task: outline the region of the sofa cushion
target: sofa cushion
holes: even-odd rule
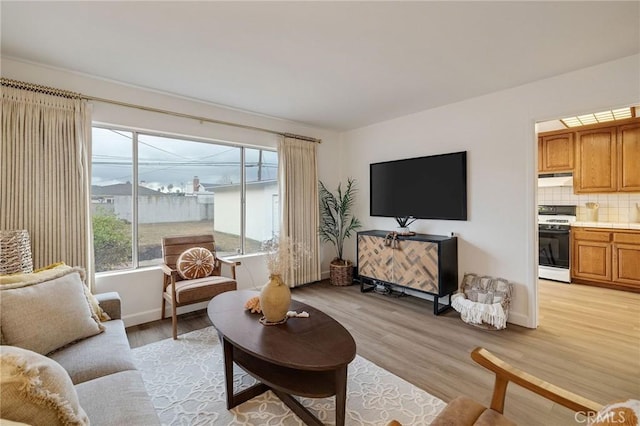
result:
[[[25,423],[13,421],[1,418],[0,419],[0,426],[31,426]]]
[[[4,344],[22,347],[43,354],[47,354],[72,342],[101,333],[103,328],[99,320],[92,311],[84,290],[84,285],[79,271],[73,271],[62,276],[49,280],[22,287],[0,286],[0,320]]]
[[[89,417],[92,426],[114,426],[129,425],[144,426],[159,425],[160,421],[145,388],[141,374],[137,371],[124,371],[81,383],[76,388],[80,402]]]
[[[176,263],[176,269],[181,277],[188,280],[202,278],[209,276],[213,271],[215,263],[215,257],[210,251],[202,247],[193,247],[180,254],[180,255]]]
[[[34,426],[41,425],[89,425],[89,420],[85,412],[81,407],[76,391],[66,371],[57,363],[49,358],[29,350],[11,346],[1,346],[0,351],[0,362],[1,376],[0,399],[2,403],[0,407],[0,418],[26,423]]]
[[[191,280],[187,280],[176,282],[176,293],[177,303],[186,304],[210,299],[219,294],[226,291],[236,290],[237,286],[236,281],[230,278],[222,276],[213,276]],[[171,286],[168,286],[165,292],[170,301],[172,298]]]
[[[640,425],[640,400],[631,399],[624,401],[620,401],[611,403],[605,406],[594,416],[589,418],[588,426],[609,426],[613,425],[622,426],[636,426]]]
[[[445,407],[431,424],[433,426],[471,425],[473,425],[478,418],[487,408],[472,399],[462,396],[454,399]]]
[[[80,275],[83,282],[85,281],[85,272],[83,268],[79,267],[72,267],[67,265],[63,262],[58,262],[36,270],[32,273],[23,273],[5,276],[0,276],[0,283],[3,289],[22,287],[48,281],[77,271]],[[90,304],[92,310],[100,321],[107,321],[111,319],[101,307],[96,298],[91,292],[88,286],[85,283],[84,290],[85,294]]]
[[[62,365],[68,372],[74,384],[81,383],[102,376],[122,371],[136,369],[126,335],[124,324],[122,320],[113,320],[103,323],[106,332],[78,342],[68,347],[52,353],[50,357]]]
[[[491,409],[487,409],[479,417],[474,424],[474,426],[518,426],[514,422],[508,419],[498,412]]]
[[[515,426],[517,425],[499,413],[486,407],[472,399],[464,396],[460,396],[451,401],[440,413],[431,424],[433,426]]]

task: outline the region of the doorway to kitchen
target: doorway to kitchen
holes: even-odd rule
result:
[[[546,307],[542,305],[548,298],[542,296],[543,288],[565,285],[567,291],[587,285],[640,293],[640,165],[640,105],[627,107],[536,123],[538,187],[537,191],[539,275],[538,290],[539,312]]]

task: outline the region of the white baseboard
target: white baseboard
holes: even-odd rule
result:
[[[525,315],[515,312],[510,312],[509,315],[508,323],[509,323],[521,326],[528,328],[533,328],[535,327],[530,327],[529,322],[529,317]]]
[[[161,307],[156,309],[148,310],[146,311],[122,316],[126,328],[127,327],[146,323],[159,320],[161,319]],[[177,313],[182,314],[207,308],[208,302],[199,303],[178,308]],[[171,318],[171,311],[169,305],[166,309],[165,318]]]

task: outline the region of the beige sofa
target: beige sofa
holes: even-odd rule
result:
[[[33,272],[27,231],[6,231],[2,231],[3,267],[9,265],[13,259],[6,256],[12,239],[17,241],[28,255],[19,264],[0,270],[0,402],[0,425],[13,421],[47,425],[55,424],[128,425],[159,425],[160,421],[148,395],[141,374],[136,368],[121,316],[121,303],[118,293],[112,292],[93,296],[84,283],[85,274],[83,268],[71,267],[59,262]]]
[[[78,394],[80,405],[84,410],[93,426],[122,425],[159,425],[160,422],[144,385],[141,374],[136,368],[121,317],[121,305],[119,295],[114,292],[96,295],[100,305],[112,319],[102,323],[106,331],[70,345],[49,355],[49,357],[58,362],[69,374]]]

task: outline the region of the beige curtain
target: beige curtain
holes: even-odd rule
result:
[[[31,237],[34,268],[40,268],[59,261],[75,266],[81,266],[87,270],[88,285],[93,285],[93,250],[90,223],[90,174],[91,120],[90,107],[84,100],[74,99],[2,86],[2,142],[0,150],[0,230],[27,229]]]
[[[320,280],[319,239],[318,233],[319,221],[318,186],[316,155],[317,143],[285,137],[279,143],[278,147],[279,161],[279,180],[282,217],[281,234],[290,238],[294,244],[301,244],[308,250],[310,255],[304,258],[302,262],[287,275],[286,282],[292,287]]]

